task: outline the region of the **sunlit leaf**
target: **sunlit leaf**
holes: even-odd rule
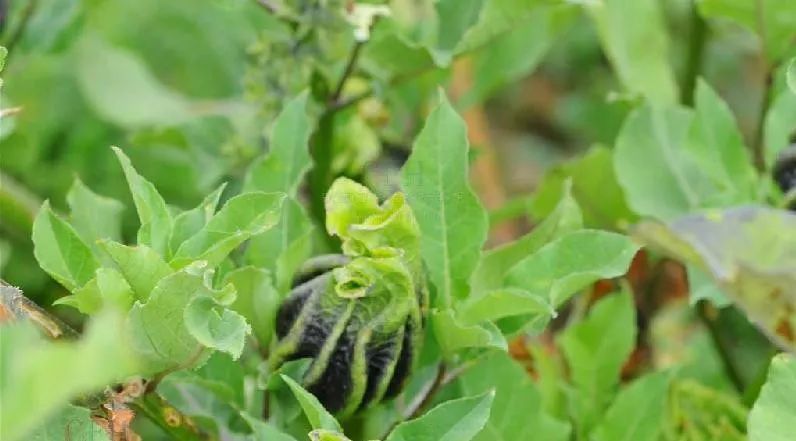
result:
[[[441,306],[450,306],[454,300],[466,297],[469,292],[469,279],[479,260],[482,246],[486,238],[488,223],[487,214],[468,183],[468,144],[465,124],[442,94],[439,106],[430,114],[423,129],[416,139],[411,156],[403,167],[401,181],[409,202],[418,220],[424,240],[421,244],[422,255],[429,271],[429,276],[437,292],[436,303]]]
[[[657,372],[643,377],[635,381],[620,391],[611,405],[606,412],[604,418],[594,430],[591,437],[596,441],[656,441],[660,439],[666,414],[667,396],[670,374],[666,372]]]
[[[119,241],[121,237],[122,214],[124,207],[121,203],[113,199],[99,195],[90,190],[80,179],[75,179],[67,195],[67,202],[70,208],[70,222],[85,243],[90,246],[99,260],[104,256],[99,252],[97,240],[106,239]]]
[[[413,441],[422,439],[445,441],[468,441],[473,439],[484,427],[490,415],[490,411],[495,395],[494,390],[473,397],[461,398],[445,402],[432,409],[419,418],[401,423],[391,432],[385,441]]]
[[[89,247],[81,239],[73,227],[54,213],[50,207],[49,202],[45,202],[35,219],[33,227],[32,238],[34,245],[34,254],[40,266],[62,285],[71,291],[75,290],[81,287],[91,279],[98,264]]]
[[[285,375],[280,375],[281,378],[289,387],[298,401],[311,425],[315,429],[324,429],[339,432],[343,432],[336,419],[327,411],[323,407],[317,399],[292,379]]]
[[[452,310],[432,311],[431,320],[439,346],[447,354],[452,354],[457,351],[466,348],[486,348],[491,347],[506,350],[508,344],[498,328],[493,324],[489,322],[474,325],[461,323]]]
[[[101,245],[104,251],[108,253],[125,279],[132,289],[137,299],[145,301],[149,298],[150,293],[159,281],[173,272],[172,268],[166,263],[160,255],[150,248],[144,245],[128,246],[109,241],[102,241]]]
[[[568,363],[574,388],[571,392],[570,398],[579,438],[583,438],[596,427],[612,400],[619,384],[621,368],[633,350],[636,336],[635,311],[631,294],[623,292],[606,297],[595,305],[586,319],[568,328],[561,336],[559,340]]]

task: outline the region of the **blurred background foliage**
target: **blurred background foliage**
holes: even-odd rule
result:
[[[554,210],[569,177],[586,226],[620,230],[640,218],[631,205],[613,170],[615,145],[627,116],[642,103],[692,105],[700,76],[726,101],[748,146],[759,146],[756,159],[762,171],[796,131],[796,97],[785,94],[785,61],[796,56],[796,7],[788,0],[762,0],[767,12],[758,17],[749,0],[404,0],[357,2],[390,5],[391,16],[379,18],[366,42],[356,40],[352,25],[352,2],[344,0],[1,0],[0,43],[8,48],[0,102],[0,275],[45,308],[67,293],[35,263],[30,235],[34,216],[45,199],[59,212],[67,211],[66,195],[76,176],[92,190],[124,202],[122,235],[130,242],[136,228],[135,211],[110,145],[121,146],[143,176],[152,182],[171,205],[190,209],[225,181],[224,199],[240,191],[248,168],[269,149],[267,138],[275,117],[289,99],[308,89],[316,127],[312,140],[314,167],[300,193],[317,225],[323,220],[322,194],[335,176],[346,175],[366,182],[383,196],[396,190],[397,172],[442,87],[465,119],[474,149],[472,181],[491,215],[491,246],[517,238]],[[638,341],[622,371],[623,378],[632,378],[648,363],[661,369],[678,364],[682,381],[674,389],[678,425],[668,428],[667,439],[683,439],[677,431],[687,426],[700,433],[742,436],[746,408],[756,397],[774,347],[735,308],[689,307],[687,292],[700,278],[678,262],[641,252],[628,273],[638,309]],[[510,353],[543,379],[539,385],[552,414],[565,414],[544,379],[563,362],[546,335],[536,341],[513,341]],[[575,317],[616,286],[597,285],[572,308]],[[80,322],[77,313],[60,306],[51,309],[70,322]],[[331,245],[324,240],[316,240],[319,253]],[[706,410],[696,416],[688,408]]]
[[[361,175],[369,166],[388,175],[419,129],[436,87],[447,87],[468,119],[472,142],[488,156],[488,167],[477,167],[476,185],[492,210],[497,221],[525,208],[546,170],[599,144],[612,146],[625,117],[641,95],[676,101],[679,87],[687,100],[695,67],[729,103],[748,139],[754,137],[768,61],[761,59],[757,37],[731,16],[704,22],[687,0],[643,1],[602,16],[586,3],[547,0],[438,2],[399,0],[390,2],[393,16],[378,23],[358,59],[358,67],[339,93],[334,90],[355,42],[343,14],[345,1],[176,0],[172,1],[27,0],[3,2],[2,42],[10,48],[1,106],[21,110],[3,119],[0,137],[3,276],[45,304],[63,294],[34,264],[29,236],[33,215],[42,201],[49,198],[55,208],[65,208],[65,196],[75,176],[103,195],[129,199],[108,145],[122,145],[140,169],[175,206],[191,207],[224,180],[238,187],[247,166],[267,148],[265,133],[284,100],[310,85],[319,103],[336,93],[355,102],[337,117],[329,174]],[[614,187],[601,174],[611,155],[596,147],[584,158],[551,171],[567,177],[567,169],[594,169],[595,178],[575,186],[589,225],[604,225],[618,218],[634,219],[620,197],[614,198],[608,214],[589,209],[590,192]],[[553,207],[561,185],[546,182],[530,211],[541,217]],[[720,12],[722,1],[705,1],[703,8]],[[528,225],[513,225],[509,229],[514,236]],[[130,225],[133,212],[127,209],[124,217]],[[639,19],[617,22],[635,14]]]

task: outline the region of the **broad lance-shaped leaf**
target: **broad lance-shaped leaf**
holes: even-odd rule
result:
[[[91,248],[98,260],[106,256],[100,252],[97,241],[103,239],[120,241],[121,237],[121,225],[124,206],[117,200],[99,195],[91,191],[80,179],[76,178],[73,183],[66,197],[70,210],[70,222],[84,242]]]
[[[204,268],[197,263],[164,278],[158,283],[145,303],[137,302],[128,314],[128,321],[131,327],[133,347],[146,363],[146,372],[153,372],[178,366],[189,365],[202,360],[205,347],[221,350],[234,356],[238,355],[247,331],[245,321],[238,319],[239,315],[226,313],[220,306],[208,308],[206,303],[192,304],[197,298],[206,297],[215,303],[234,297],[234,287],[226,287],[221,291],[214,291],[205,285]]]
[[[174,268],[180,268],[196,260],[203,260],[208,262],[211,267],[218,265],[229,253],[246,240],[269,229],[277,223],[285,196],[283,193],[273,193],[253,192],[239,195],[229,200],[213,218],[197,233],[180,246],[170,263]]]
[[[579,230],[568,233],[549,243],[533,254],[513,266],[507,275],[506,281],[509,286],[523,289],[531,293],[545,296],[549,304],[554,308],[559,306],[577,291],[600,279],[618,277],[625,274],[638,248],[629,237],[615,233],[597,230]]]
[[[499,329],[492,322],[486,322],[480,325],[464,323],[456,317],[454,311],[448,309],[440,311],[432,310],[431,320],[439,346],[446,355],[450,355],[461,349],[468,348],[486,348],[491,347],[507,351],[508,346],[506,341]]]
[[[74,228],[52,212],[48,201],[45,201],[34,221],[32,235],[34,246],[34,254],[40,266],[62,285],[73,292],[87,283],[91,279],[98,264],[89,247],[80,238]]]
[[[165,257],[168,251],[168,243],[172,227],[172,218],[166,203],[153,184],[142,177],[135,169],[126,155],[117,147],[112,147],[123,169],[138,215],[141,224],[138,234],[138,240],[139,244],[147,245],[160,254]]]
[[[594,430],[591,439],[598,441],[656,441],[660,439],[667,407],[668,388],[671,374],[667,372],[656,372],[645,376],[635,381],[619,392],[616,398],[606,412],[603,419]]]
[[[643,223],[637,226],[633,234],[646,243],[677,259],[696,266],[709,273],[722,289],[734,302],[767,336],[784,349],[796,352],[796,342],[793,337],[796,333],[796,254],[796,214],[787,211],[755,206],[743,206],[720,211],[709,211],[704,214],[689,215],[667,224],[652,222]]]
[[[772,359],[766,383],[762,387],[760,394],[751,411],[748,421],[748,433],[750,441],[789,441],[793,439],[793,431],[796,426],[796,357],[789,354],[779,354]]]
[[[633,300],[630,294],[623,292],[606,297],[595,305],[586,319],[568,328],[559,339],[569,367],[574,388],[571,397],[578,434],[578,439],[587,439],[586,435],[597,425],[611,400],[619,383],[621,368],[633,350],[636,336],[636,321]]]
[[[247,248],[246,259],[249,263],[266,268],[274,272],[280,291],[287,291],[295,271],[311,252],[312,223],[300,203],[295,199],[299,185],[312,164],[308,146],[309,139],[312,129],[312,122],[306,112],[308,94],[304,92],[287,103],[275,122],[270,139],[270,148],[268,153],[254,164],[247,173],[244,188],[248,191],[285,192],[288,196],[278,224],[273,228],[254,237]]]
[[[442,307],[451,306],[455,300],[465,298],[469,292],[469,279],[480,258],[482,247],[486,239],[488,224],[487,214],[469,185],[468,178],[468,144],[465,124],[444,96],[440,93],[440,104],[429,116],[424,127],[416,139],[411,155],[402,170],[401,182],[411,206],[418,220],[423,239],[421,246],[422,255],[429,272],[429,277],[436,289],[436,305]]]
[[[603,0],[599,2],[584,2],[595,24],[605,52],[623,84],[629,91],[643,96],[656,103],[664,104],[677,102],[677,87],[673,72],[667,57],[669,43],[667,30],[661,6],[656,0],[636,0],[629,2],[622,0]]]
[[[274,123],[269,145],[269,152],[262,158],[253,164],[246,176],[244,191],[282,192],[294,198],[305,173],[310,169],[312,162],[308,147],[309,138],[312,130],[312,122],[307,113],[307,105],[308,93],[304,92],[288,102]]]
[[[150,293],[160,280],[174,272],[172,268],[167,264],[159,254],[145,245],[129,246],[109,241],[100,242],[102,248],[111,258],[132,289],[136,299],[146,301],[149,297]]]
[[[701,170],[709,177],[716,187],[715,203],[727,205],[755,200],[757,187],[757,176],[750,156],[731,110],[721,98],[704,80],[700,80],[697,85],[695,101],[695,119],[689,134],[688,147],[700,165]]]
[[[537,251],[548,242],[564,234],[581,228],[583,223],[580,209],[571,194],[571,181],[566,181],[561,198],[553,211],[529,233],[513,242],[487,251],[480,260],[471,279],[474,298],[480,296],[491,290],[503,287],[503,279],[510,268],[523,259]]]
[[[555,310],[544,295],[515,288],[501,288],[486,292],[482,295],[470,299],[462,304],[459,310],[459,317],[462,322],[468,324],[473,324],[496,320],[506,317],[521,315],[531,315],[528,319],[530,323],[525,326],[534,325],[533,330],[544,324],[557,315]]]
[[[223,183],[216,190],[204,198],[202,202],[197,206],[189,210],[184,211],[176,216],[169,241],[169,256],[173,256],[176,252],[181,244],[199,232],[215,214],[221,196],[227,184]]]
[[[775,162],[780,153],[788,147],[791,143],[791,137],[796,128],[796,92],[789,90],[784,90],[774,98],[767,112],[764,131],[765,141],[765,158],[767,166],[771,167]]]
[[[697,207],[704,206],[704,199],[715,193],[699,165],[686,149],[688,133],[694,118],[690,110],[673,107],[655,108],[649,104],[632,112],[625,121],[616,142],[614,154],[614,163],[618,181],[624,190],[631,208],[637,213],[662,219],[669,219],[688,212]]]
[[[302,408],[313,429],[322,429],[342,432],[342,428],[335,418],[322,406],[318,399],[307,391],[292,379],[286,375],[280,375],[281,379],[287,384]]]
[[[40,426],[61,407],[82,394],[92,393],[138,372],[139,366],[130,352],[122,317],[109,313],[103,313],[91,319],[83,336],[79,341],[45,341],[33,326],[26,322],[3,326],[0,336],[0,405],[0,439],[7,441],[30,440],[30,431]]]
[[[462,395],[469,396],[495,390],[495,397],[488,420],[484,428],[473,440],[480,441],[498,441],[543,439],[547,441],[565,441],[570,439],[570,428],[568,423],[557,420],[548,414],[543,407],[543,399],[537,386],[524,368],[505,352],[493,352],[473,367],[466,370],[456,383]]]
[[[419,418],[401,423],[391,432],[385,441],[404,441],[427,440],[450,441],[468,441],[473,439],[484,427],[489,417],[492,404],[496,393],[492,390],[477,396],[457,399],[445,402],[432,409]]]
[[[295,272],[309,256],[312,250],[312,239],[314,228],[310,218],[301,204],[293,198],[287,198],[281,213],[281,219],[277,225],[265,232],[255,236],[250,241],[246,249],[246,261],[255,266],[267,268],[273,272],[277,287],[283,293],[289,290]]]

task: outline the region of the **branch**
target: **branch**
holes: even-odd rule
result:
[[[696,2],[692,3],[691,20],[691,35],[690,35],[686,65],[682,82],[681,97],[681,103],[689,106],[693,105],[693,101],[697,78],[701,69],[702,62],[708,31],[706,22],[699,12]]]
[[[346,82],[353,73],[363,45],[364,41],[356,41],[349,56],[347,63],[330,99],[328,107],[331,107],[338,103],[343,91]]]
[[[78,332],[62,321],[49,313],[26,297],[20,289],[15,287],[0,279],[0,322],[9,321],[29,320],[35,325],[51,339],[66,338],[76,338],[79,336]]]

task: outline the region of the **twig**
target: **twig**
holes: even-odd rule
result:
[[[48,336],[50,339],[69,338],[77,338],[79,334],[72,328],[56,317],[47,312],[25,296],[21,290],[0,279],[0,322],[7,321],[29,320]]]
[[[728,378],[735,388],[740,394],[744,394],[745,386],[740,373],[733,361],[730,348],[727,341],[721,335],[714,317],[710,316],[716,313],[715,309],[705,300],[701,300],[696,307],[700,319],[707,329],[714,344],[718,352]]]
[[[364,42],[360,41],[356,41],[354,44],[343,72],[330,98],[328,107],[335,105],[339,100],[342,94],[346,82],[353,73]]]

